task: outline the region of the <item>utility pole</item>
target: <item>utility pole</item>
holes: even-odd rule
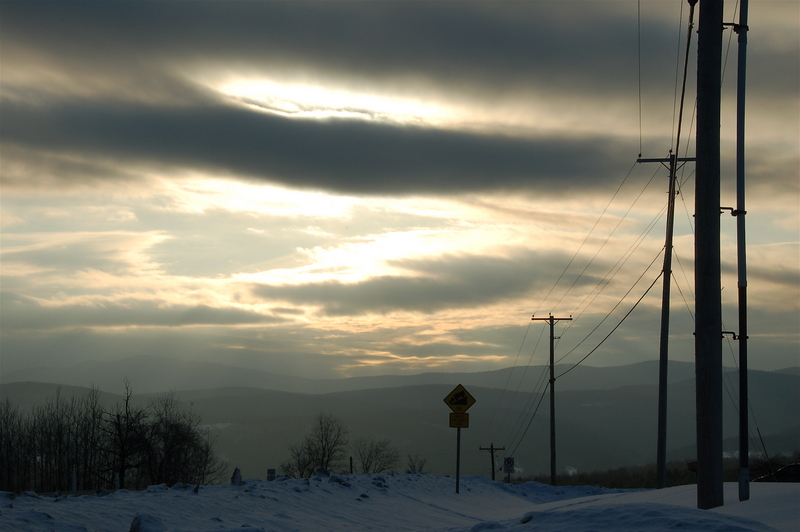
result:
[[[671,267],[673,250],[674,216],[676,189],[676,176],[679,162],[683,163],[696,160],[692,158],[679,158],[670,150],[669,158],[663,159],[646,159],[638,158],[636,162],[659,162],[669,170],[669,192],[666,226],[666,233],[662,275],[662,298],[659,355],[658,406],[657,459],[657,489],[666,487],[666,438],[667,416],[668,359],[671,277]]]
[[[489,451],[491,456],[491,477],[494,482],[495,480],[495,471],[494,452],[500,450],[505,450],[505,447],[494,447],[492,442],[488,448],[483,447],[479,447],[479,450],[484,451]]]
[[[666,487],[666,440],[667,418],[668,358],[670,300],[671,280],[672,271],[671,267],[673,250],[674,216],[676,190],[677,168],[677,162],[695,161],[695,158],[677,158],[680,147],[682,121],[685,99],[685,93],[690,46],[694,23],[694,11],[697,0],[689,0],[690,8],[688,28],[686,42],[682,84],[674,153],[670,150],[669,159],[641,159],[641,153],[638,162],[660,162],[669,169],[669,194],[666,227],[665,249],[663,262],[662,279],[663,284],[659,358],[658,428],[657,441],[657,469],[656,484],[658,489]]]
[[[748,22],[748,0],[741,0],[739,24],[733,26],[738,35],[737,98],[737,161],[736,165],[737,185],[737,207],[734,213],[737,217],[737,260],[738,282],[739,342],[739,451],[740,468],[739,485],[739,501],[749,500],[749,456],[748,433],[748,393],[747,320],[747,284],[745,227],[745,103],[746,57]]]
[[[697,76],[697,110],[695,228],[695,287],[696,326],[695,335],[697,475],[697,506],[702,510],[724,505],[723,483],[722,424],[722,341],[720,255],[720,145],[721,69],[723,14],[723,0],[701,0],[699,14]],[[692,5],[698,0],[689,0]]]
[[[549,322],[550,330],[550,351],[549,366],[550,378],[549,382],[550,394],[550,451],[551,457],[550,461],[551,477],[551,485],[556,486],[556,449],[555,426],[555,396],[554,385],[555,381],[554,370],[554,325],[556,321],[571,321],[572,317],[566,318],[556,318],[550,314],[548,318],[540,318],[532,317],[532,321],[545,320]]]

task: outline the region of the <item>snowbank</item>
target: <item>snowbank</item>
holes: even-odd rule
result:
[[[727,506],[710,511],[697,510],[694,485],[658,490],[613,490],[591,487],[555,487],[534,483],[506,485],[480,477],[462,477],[459,494],[455,493],[455,479],[439,475],[382,475],[334,475],[307,480],[281,479],[271,482],[248,480],[241,486],[154,486],[143,492],[120,491],[106,495],[44,497],[29,493],[14,498],[11,494],[0,495],[0,531],[39,532],[105,531],[174,532],[240,531],[249,528],[268,531],[421,531],[430,530],[465,531],[500,530],[537,532],[638,530],[643,532],[672,531],[710,531],[727,532],[800,530],[800,484],[752,484],[750,501],[738,503],[735,484],[726,487]]]

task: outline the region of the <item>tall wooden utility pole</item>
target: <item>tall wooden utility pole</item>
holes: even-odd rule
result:
[[[548,318],[540,318],[532,317],[532,320],[544,320],[549,321],[550,329],[550,353],[549,364],[550,378],[549,382],[550,394],[550,451],[551,457],[550,461],[551,477],[551,485],[556,486],[556,450],[555,427],[555,396],[554,385],[555,381],[554,370],[554,325],[556,321],[566,320],[571,321],[572,317],[566,318],[554,318],[551,313]]]
[[[494,452],[500,450],[505,450],[505,447],[494,447],[492,442],[488,448],[484,447],[479,447],[479,450],[484,451],[489,451],[491,458],[491,475],[492,481],[495,481],[495,469]]]
[[[674,215],[678,162],[694,161],[694,158],[679,158],[673,153],[666,159],[637,159],[638,163],[649,162],[659,162],[669,170],[669,194],[667,214],[665,244],[662,275],[662,302],[659,356],[658,401],[658,413],[656,487],[660,489],[666,487],[666,449],[667,415],[668,361],[669,327],[670,316],[671,268],[673,249]]]
[[[659,355],[659,383],[658,414],[657,455],[657,489],[666,487],[666,431],[667,421],[668,355],[671,275],[672,271],[671,267],[673,250],[674,216],[676,185],[676,154],[670,154],[669,172],[670,172],[668,210],[667,215],[665,245],[662,274],[663,278],[660,340]]]
[[[695,337],[697,460],[697,504],[699,509],[708,509],[724,505],[723,484],[722,424],[722,341],[720,257],[720,123],[722,31],[723,27],[723,0],[701,0],[699,13],[697,81],[697,111],[695,227],[695,286],[696,326]]]

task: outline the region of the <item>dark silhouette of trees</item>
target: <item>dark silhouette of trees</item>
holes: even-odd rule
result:
[[[24,416],[8,399],[0,405],[0,490],[19,492],[26,490],[42,492],[123,488],[138,489],[154,484],[182,482],[188,484],[200,484],[217,481],[224,475],[225,464],[218,459],[213,450],[214,441],[207,430],[201,429],[199,417],[183,409],[172,393],[155,398],[148,407],[135,406],[131,386],[127,383],[123,401],[107,409],[100,404],[98,388],[94,388],[82,397],[62,398],[60,391]]]
[[[400,454],[398,450],[392,446],[389,439],[376,440],[370,437],[357,438],[353,443],[353,451],[360,466],[361,473],[382,473],[391,469],[399,462]]]
[[[318,413],[310,431],[303,440],[289,447],[289,459],[281,465],[281,471],[285,474],[298,478],[310,478],[321,468],[331,472],[335,471],[344,472],[348,446],[348,435],[350,431],[342,420],[331,413]],[[351,448],[359,465],[360,473],[382,473],[396,466],[401,455],[388,439],[377,439],[370,437],[363,437],[353,440]],[[425,464],[423,459],[420,464],[420,469]]]
[[[77,420],[77,432],[80,436],[74,445],[76,454],[76,487],[92,486],[100,470],[103,458],[99,451],[103,441],[104,408],[100,405],[100,388],[94,387],[78,401],[79,416]]]
[[[347,455],[346,451],[348,443],[347,437],[349,431],[343,421],[330,413],[321,413],[316,416],[311,432],[307,434],[302,442],[289,446],[290,458],[281,465],[281,471],[290,476],[300,478],[307,478],[313,475],[318,469],[323,468],[328,471],[334,471],[340,469]]]
[[[285,462],[281,464],[281,469],[283,473],[291,477],[298,478],[308,478],[312,476],[318,468],[312,455],[312,451],[305,440],[296,444],[292,444],[289,448],[289,452],[290,458]]]
[[[105,435],[103,449],[108,458],[103,472],[105,483],[114,482],[120,490],[129,487],[127,482],[129,470],[138,470],[146,464],[146,427],[147,413],[145,409],[140,407],[134,407],[131,402],[132,391],[126,379],[125,384],[125,397],[122,404],[116,404],[110,412],[104,412],[104,422],[101,429]]]
[[[428,459],[422,458],[417,455],[413,456],[409,454],[407,457],[407,462],[406,469],[408,473],[424,473],[424,468]]]
[[[26,423],[16,407],[11,404],[11,400],[7,399],[0,404],[0,478],[3,485],[2,490],[19,492],[23,489],[22,484],[19,480],[20,474],[29,474],[24,453],[24,439],[26,435]]]
[[[201,420],[196,414],[183,410],[173,391],[154,398],[150,405],[150,421],[147,427],[145,440],[146,444],[145,451],[151,484],[165,483],[171,485],[187,477],[187,472],[192,472],[193,483],[201,484],[222,474],[222,468],[213,461],[213,440],[210,435],[197,432]]]
[[[558,486],[576,485],[580,486],[589,485],[626,489],[637,488],[656,488],[656,467],[654,463],[646,465],[623,467],[603,471],[581,472],[571,474],[557,475],[557,482]],[[691,461],[675,461],[666,463],[667,487],[691,484],[697,484],[696,471],[690,468]],[[734,482],[738,480],[739,470],[738,458],[724,458],[724,482]],[[527,479],[543,483],[550,483],[550,476],[538,475]]]

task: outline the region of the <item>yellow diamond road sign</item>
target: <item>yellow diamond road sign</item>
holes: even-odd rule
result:
[[[476,401],[460,383],[444,400],[454,413],[459,414],[466,412]]]

